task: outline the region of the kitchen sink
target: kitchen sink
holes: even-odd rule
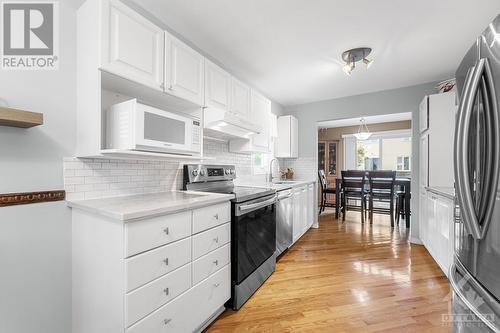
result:
[[[274,181],[271,183],[276,184],[292,184],[299,183],[299,181]]]

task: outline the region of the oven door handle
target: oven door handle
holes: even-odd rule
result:
[[[273,198],[260,202],[254,203],[252,204],[242,205],[238,207],[240,213],[243,213],[261,208],[272,204],[276,203],[276,196],[273,197]]]

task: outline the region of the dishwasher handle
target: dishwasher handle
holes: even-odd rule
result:
[[[291,192],[290,194],[278,196],[277,200],[280,201],[286,199],[291,198],[293,194]]]

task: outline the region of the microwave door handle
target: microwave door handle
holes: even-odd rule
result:
[[[457,190],[457,196],[462,212],[462,218],[465,226],[475,239],[479,239],[481,236],[477,221],[477,217],[475,213],[475,209],[472,198],[472,191],[470,187],[468,160],[468,148],[469,144],[468,140],[469,136],[470,123],[476,93],[481,76],[479,76],[481,64],[484,66],[484,62],[479,61],[468,73],[461,102],[460,101],[457,123],[456,142],[454,154],[455,154],[455,171]]]
[[[482,185],[483,191],[482,199],[480,215],[483,220],[483,224],[481,230],[481,239],[485,237],[490,222],[492,217],[497,195],[497,189],[499,178],[500,156],[500,126],[498,112],[498,105],[493,75],[488,59],[486,57],[484,64],[482,79],[482,91],[484,108],[485,112],[487,141],[486,146],[485,178]]]

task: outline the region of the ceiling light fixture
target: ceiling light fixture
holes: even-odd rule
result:
[[[355,138],[362,141],[365,140],[366,140],[371,137],[372,133],[371,135],[370,131],[369,131],[364,118],[361,118],[360,121],[360,125],[357,133],[354,134]]]
[[[348,50],[342,53],[342,59],[346,64],[343,68],[344,73],[350,76],[352,72],[355,68],[355,63],[361,61],[365,64],[367,68],[370,68],[374,61],[366,57],[371,53],[372,49],[367,47],[362,47]]]

